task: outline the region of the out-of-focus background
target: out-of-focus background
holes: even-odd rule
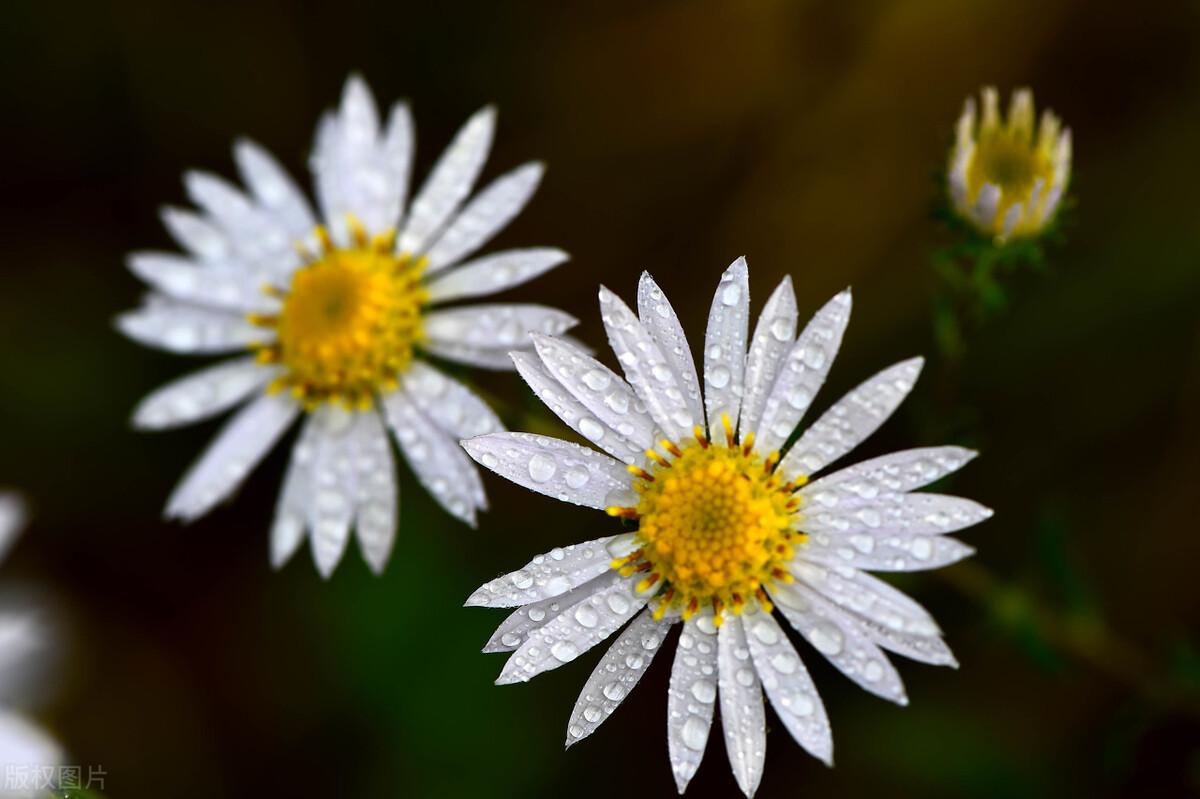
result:
[[[804,313],[853,283],[855,314],[819,409],[875,370],[919,352],[930,356],[922,386],[863,452],[960,440],[984,451],[951,488],[997,509],[996,518],[966,534],[978,557],[944,572],[895,578],[936,614],[962,664],[958,672],[899,661],[912,704],[900,709],[859,691],[802,644],[834,724],[837,767],[831,771],[805,755],[773,720],[761,796],[1178,796],[1200,791],[1200,548],[1197,544],[1200,411],[1200,8],[1190,2],[1104,4],[1074,0],[893,3],[370,4],[346,1],[304,13],[290,3],[7,3],[0,38],[2,253],[0,257],[0,482],[21,487],[35,504],[35,521],[3,570],[6,581],[34,585],[59,612],[66,643],[56,700],[41,713],[77,763],[102,765],[109,797],[673,796],[664,732],[670,655],[661,656],[626,704],[591,739],[563,753],[566,718],[599,652],[520,687],[492,686],[504,659],[477,651],[504,613],[459,607],[474,586],[554,546],[607,533],[611,520],[486,479],[493,506],[476,531],[451,520],[403,473],[400,543],[383,578],[372,577],[354,550],[327,583],[304,551],[278,574],[267,566],[267,528],[285,463],[281,447],[230,502],[191,527],[161,521],[166,494],[220,423],[160,434],[133,433],[127,415],[146,391],[198,364],[123,341],[110,323],[142,290],[122,264],[128,250],[173,247],[157,218],[159,205],[184,203],[181,172],[197,166],[232,176],[231,141],[251,135],[303,179],[315,121],[357,69],[384,102],[410,97],[418,126],[418,177],[471,112],[490,101],[501,108],[498,138],[485,178],[536,157],[550,165],[541,192],[496,246],[561,245],[574,260],[510,297],[559,305],[581,318],[580,336],[600,345],[596,284],[633,298],[638,274],[648,268],[667,291],[696,344],[718,274],[736,255],[748,255],[756,309],[782,275],[792,274]],[[1009,284],[1010,308],[969,338],[961,368],[938,357],[930,313],[939,286],[928,262],[948,236],[929,215],[954,122],[965,96],[983,85],[1029,86],[1074,129],[1077,212],[1047,271]],[[483,377],[513,427],[557,430],[513,374]],[[736,790],[716,734],[688,795],[730,797]]]

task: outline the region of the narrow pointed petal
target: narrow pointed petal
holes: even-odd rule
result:
[[[843,565],[873,571],[898,572],[930,570],[954,563],[973,554],[974,549],[948,536],[913,536],[854,534],[846,536],[835,536],[824,533],[812,533],[804,545],[803,559],[832,566]]]
[[[456,440],[503,430],[503,424],[486,402],[466,386],[423,361],[414,361],[401,378],[404,389],[421,410],[442,430]]]
[[[648,272],[643,272],[639,282],[637,301],[639,319],[661,351],[668,366],[676,374],[676,381],[682,391],[692,417],[697,420],[703,419],[703,408],[696,366],[680,320],[665,294]]]
[[[651,611],[644,610],[621,634],[600,660],[579,695],[568,723],[566,746],[569,747],[590,735],[611,715],[638,683],[658,651],[672,623],[668,619],[655,620]],[[579,605],[576,610],[576,622],[584,626],[593,619],[586,605]]]
[[[185,174],[185,184],[190,197],[196,205],[203,209],[225,234],[234,254],[248,263],[255,263],[278,255],[293,256],[295,236],[276,215],[263,210],[236,187],[222,178],[206,172],[192,171]]]
[[[360,412],[355,433],[357,439],[355,459],[358,492],[355,515],[355,527],[361,551],[368,565],[375,574],[382,574],[392,552],[397,531],[398,513],[398,484],[393,452],[382,420],[378,411]]]
[[[790,276],[783,279],[767,301],[756,325],[747,357],[744,382],[745,390],[740,413],[739,430],[743,440],[749,432],[756,432],[769,394],[775,382],[783,359],[794,343],[798,321],[798,310]]]
[[[770,452],[781,448],[794,431],[822,385],[836,356],[850,315],[852,302],[848,288],[825,304],[805,327],[781,363],[778,376],[767,398],[757,432],[757,446],[761,452]]]
[[[941,535],[963,529],[990,518],[993,514],[991,510],[969,499],[930,493],[891,494],[886,492],[868,500],[854,500],[834,505],[829,511],[816,506],[802,517],[801,526],[806,532],[823,532],[838,536],[869,535],[876,538],[891,536]]]
[[[515,651],[535,631],[551,621],[567,609],[572,607],[591,594],[603,589],[621,578],[616,571],[609,570],[566,592],[520,606],[510,614],[496,630],[482,649],[484,653],[507,652]]]
[[[816,508],[859,508],[872,503],[875,498],[885,494],[898,494],[918,489],[960,469],[976,456],[977,452],[954,446],[909,449],[874,458],[837,471],[805,486],[800,493],[804,501]]]
[[[304,194],[275,158],[266,150],[251,140],[243,138],[235,142],[234,155],[243,180],[250,189],[260,206],[274,214],[292,236],[299,238],[311,231],[316,223],[310,206]]]
[[[828,765],[832,765],[833,744],[830,725],[820,697],[802,661],[784,632],[772,615],[759,612],[741,617],[755,668],[773,708],[792,736],[805,750]]]
[[[314,494],[312,480],[312,465],[315,454],[316,426],[313,422],[313,416],[309,415],[302,424],[300,434],[293,448],[276,507],[270,534],[270,561],[273,568],[279,569],[293,556],[303,542],[312,510],[311,506]]]
[[[446,511],[473,527],[476,522],[476,510],[485,506],[481,481],[477,472],[456,441],[437,429],[412,401],[401,388],[380,398],[386,419],[408,464],[424,487]]]
[[[686,399],[686,390],[660,348],[650,336],[646,329],[624,302],[606,288],[601,287],[600,296],[601,313],[610,344],[630,383],[651,416],[668,438],[678,441],[691,436],[693,427],[701,423],[702,419],[695,417]]]
[[[195,464],[189,470],[169,498],[165,512],[166,517],[191,521],[204,514],[236,489],[299,414],[299,406],[289,398],[276,395],[264,395],[240,410],[225,426]]]
[[[555,308],[532,304],[479,304],[429,312],[423,320],[423,329],[430,342],[460,344],[490,348],[524,349],[532,347],[530,333],[537,332],[553,336],[562,333],[578,323],[575,318]]]
[[[736,260],[722,276],[712,302],[706,331],[704,354],[704,404],[709,427],[709,436],[716,441],[724,437],[722,418],[727,415],[736,430],[744,387],[744,374],[749,321],[749,282],[747,265],[744,257]]]
[[[117,328],[128,337],[144,345],[180,354],[216,354],[245,349],[248,345],[270,338],[265,331],[250,324],[239,314],[207,309],[157,296],[150,296],[141,308],[121,314],[116,321]]]
[[[915,385],[923,364],[923,358],[918,357],[897,364],[879,373],[854,389],[829,408],[815,423],[808,428],[788,453],[781,465],[787,473],[814,474],[849,452],[861,443],[887,420]]]
[[[266,274],[244,269],[216,268],[211,264],[199,264],[186,257],[167,253],[139,252],[130,255],[127,260],[129,270],[152,287],[175,299],[217,309],[237,312],[241,314],[249,312],[269,312],[278,308],[278,301],[265,294],[262,289],[268,281]]]
[[[253,357],[225,361],[187,375],[159,388],[144,398],[135,409],[132,419],[134,426],[141,429],[166,429],[191,423],[212,417],[232,407],[266,385],[275,371],[258,363]]]
[[[483,166],[491,146],[495,124],[495,109],[489,106],[479,111],[469,119],[440,157],[423,186],[415,197],[399,241],[399,250],[414,253],[423,252],[437,232],[447,223],[471,190]]]
[[[427,285],[431,304],[498,293],[522,284],[533,279],[567,261],[569,257],[567,253],[555,248],[544,247],[508,250],[479,258],[456,267],[433,278]]]
[[[765,758],[766,736],[765,711],[763,701],[763,687],[755,670],[741,617],[735,616],[726,619],[718,631],[719,696],[725,744],[734,778],[742,792],[748,797],[753,797],[761,780]]]
[[[941,635],[940,629],[932,617],[919,603],[880,579],[852,567],[841,566],[833,567],[798,560],[792,564],[791,570],[800,583],[812,589],[834,604],[860,617],[900,632],[923,636]]]
[[[524,207],[536,190],[544,171],[544,164],[534,162],[522,166],[498,178],[481,191],[470,201],[437,238],[426,254],[428,261],[427,274],[433,274],[457,262],[474,252],[506,226]]]
[[[718,651],[717,629],[712,625],[712,616],[698,616],[684,622],[671,672],[668,699],[668,741],[669,757],[678,792],[682,794],[701,763],[711,728],[717,695]]]
[[[499,346],[495,347],[480,346],[458,342],[442,341],[423,341],[420,345],[426,354],[456,363],[472,367],[498,371],[512,371],[514,367],[509,355],[512,347]]]
[[[622,463],[609,456],[566,441],[528,433],[497,433],[478,437],[463,442],[463,446],[472,458],[495,473],[529,489],[563,501],[603,510],[615,505],[624,506],[637,500],[631,489],[632,479]]]
[[[194,212],[174,207],[163,207],[160,213],[164,226],[181,247],[203,261],[212,263],[227,262],[234,256],[233,248],[226,235],[218,226]]]
[[[515,607],[559,596],[608,572],[613,558],[606,547],[613,537],[609,536],[591,541],[555,549],[536,557],[523,568],[497,578],[480,587],[466,601],[465,606]]]
[[[634,594],[631,580],[620,580],[582,600],[531,635],[510,657],[496,683],[500,685],[527,681],[538,674],[558,667],[573,660],[602,641],[632,618],[647,603],[647,597]]]
[[[853,615],[841,610],[803,585],[777,585],[770,590],[776,607],[796,630],[837,669],[864,689],[883,698],[901,705],[906,705],[908,701],[900,676],[883,651],[872,640]]]
[[[313,445],[308,523],[314,560],[322,577],[329,578],[345,553],[350,536],[358,491],[355,461],[357,457],[355,436],[356,414],[339,407],[326,405],[312,412]]]
[[[388,177],[388,187],[382,207],[384,219],[392,220],[391,225],[398,224],[406,202],[415,151],[415,130],[409,106],[406,102],[397,102],[391,107],[381,146],[382,163],[386,165]]]

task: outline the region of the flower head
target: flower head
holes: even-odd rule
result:
[[[165,510],[169,517],[194,520],[230,494],[298,418],[306,416],[283,487],[272,531],[272,562],[280,566],[309,534],[318,568],[327,576],[339,562],[354,527],[369,565],[380,572],[390,556],[397,522],[395,467],[387,427],[419,480],[448,512],[471,524],[486,502],[477,470],[456,444],[459,438],[503,429],[495,413],[472,391],[426,362],[427,355],[489,369],[511,369],[506,351],[528,345],[530,332],[561,334],[575,321],[557,309],[527,304],[476,304],[444,309],[442,303],[495,293],[532,279],[566,260],[565,252],[550,248],[512,249],[464,262],[517,214],[533,194],[543,173],[540,163],[521,165],[470,197],[491,145],[495,121],[494,109],[484,108],[465,124],[410,202],[407,197],[415,140],[407,104],[394,104],[385,124],[364,81],[349,78],[339,108],[320,121],[311,162],[318,204],[317,211],[273,158],[255,144],[240,140],[233,151],[248,191],[207,173],[189,172],[185,186],[200,212],[167,208],[162,219],[187,254],[136,253],[129,268],[153,288],[141,308],[119,317],[119,329],[140,343],[183,354],[245,353],[160,388],[141,402],[134,414],[134,425],[147,429],[174,428],[243,405],[174,491]]]
[[[989,87],[982,90],[982,115],[977,115],[974,99],[968,98],[957,124],[956,139],[949,161],[949,187],[951,202],[956,213],[984,234],[1001,240],[1037,234],[1052,220],[1069,182],[1071,163],[1071,133],[1051,111],[1044,111],[1036,126],[1032,92],[1028,89],[1015,90],[1009,106],[1007,119],[1001,119],[997,90]]]
[[[774,290],[750,336],[748,269],[741,258],[724,273],[713,301],[704,343],[703,390],[678,317],[656,283],[643,274],[636,314],[606,288],[600,294],[603,322],[627,381],[567,341],[535,335],[535,353],[512,353],[521,375],[556,414],[603,452],[545,436],[496,432],[463,443],[482,465],[534,491],[621,517],[637,527],[618,534],[553,550],[476,590],[467,605],[516,608],[484,649],[512,653],[497,682],[520,682],[570,661],[624,627],[584,687],[568,723],[568,746],[592,733],[637,683],[673,625],[683,624],[671,674],[667,719],[670,762],[681,793],[700,764],[718,702],[731,764],[741,790],[752,796],[762,775],[765,750],[764,692],[791,736],[816,757],[832,762],[832,738],[821,700],[775,612],[849,678],[873,693],[904,705],[904,688],[884,649],[931,664],[955,664],[934,620],[917,603],[866,572],[933,569],[970,555],[971,549],[947,535],[991,516],[989,510],[967,499],[914,491],[967,464],[975,453],[954,446],[906,450],[821,475],[882,424],[909,392],[922,366],[919,357],[889,367],[851,391],[787,446],[832,365],[850,314],[850,291],[835,296],[797,336],[797,307],[789,278]]]

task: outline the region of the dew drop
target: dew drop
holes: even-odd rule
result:
[[[529,459],[528,470],[531,478],[534,482],[543,483],[553,478],[557,470],[557,466],[553,458],[543,454],[539,453],[534,455]]]

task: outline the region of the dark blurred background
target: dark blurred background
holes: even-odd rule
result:
[[[361,70],[382,101],[413,100],[421,177],[461,122],[486,101],[502,110],[489,177],[534,157],[550,164],[541,193],[495,245],[559,245],[574,261],[510,296],[559,305],[583,319],[579,335],[602,344],[594,293],[600,281],[632,300],[639,271],[649,268],[668,292],[696,345],[719,272],[737,255],[748,255],[757,307],[784,273],[793,275],[803,315],[849,283],[855,287],[855,317],[818,410],[874,371],[918,352],[930,356],[922,387],[862,453],[964,440],[985,453],[952,487],[997,509],[997,517],[966,535],[978,557],[946,571],[894,579],[935,612],[963,666],[956,672],[901,661],[912,704],[902,710],[863,693],[804,648],[834,724],[837,767],[830,771],[806,755],[775,725],[760,796],[1179,796],[1200,792],[1200,611],[1197,478],[1200,474],[1200,76],[1198,4],[1017,0],[891,3],[763,3],[334,4],[309,12],[287,3],[7,3],[0,33],[3,197],[0,308],[0,482],[22,487],[36,505],[36,521],[4,570],[8,580],[37,584],[59,609],[68,639],[58,699],[43,715],[78,764],[102,764],[113,797],[674,795],[664,742],[669,654],[660,657],[626,705],[590,740],[563,753],[567,716],[599,653],[519,687],[492,687],[504,658],[477,652],[504,613],[459,607],[473,587],[551,547],[612,531],[606,517],[535,497],[488,475],[493,508],[474,532],[444,515],[404,472],[398,547],[383,578],[372,578],[354,549],[327,583],[303,551],[279,574],[268,568],[268,526],[285,461],[280,447],[228,505],[186,528],[159,520],[167,493],[219,423],[162,434],[135,434],[126,419],[141,395],[199,363],[147,350],[117,336],[110,320],[137,302],[142,287],[122,265],[128,250],[173,247],[156,216],[159,205],[184,202],[180,173],[194,166],[233,176],[230,144],[243,133],[267,145],[307,185],[306,159],[318,113],[335,103],[347,72]],[[970,337],[961,369],[938,358],[929,313],[939,288],[929,258],[948,236],[929,216],[954,122],[965,96],[985,84],[1029,86],[1074,129],[1077,212],[1049,272],[1012,283],[1009,309]],[[538,410],[515,375],[481,377],[513,427],[561,430]],[[688,796],[732,796],[736,790],[717,734]]]

